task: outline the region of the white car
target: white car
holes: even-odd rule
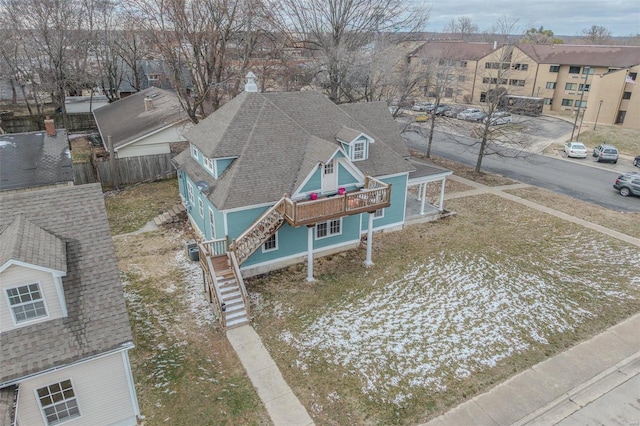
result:
[[[509,112],[501,111],[496,111],[492,113],[490,117],[485,118],[485,123],[488,119],[490,123],[490,125],[500,125],[507,124],[512,122],[512,116]]]
[[[569,158],[573,157],[574,158],[587,158],[587,150],[583,143],[577,142],[567,142],[564,146],[564,151]]]
[[[472,116],[482,112],[482,110],[478,108],[467,108],[457,114],[456,118],[464,120],[467,120]]]

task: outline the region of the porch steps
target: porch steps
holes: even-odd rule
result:
[[[219,284],[219,291],[225,308],[224,313],[226,321],[226,329],[231,328],[250,323],[247,314],[247,312],[241,293],[240,289],[231,270],[220,271],[215,275]]]
[[[182,221],[186,216],[186,212],[184,206],[181,204],[177,204],[169,209],[168,211],[156,216],[153,220],[156,226],[160,226],[168,224]]]

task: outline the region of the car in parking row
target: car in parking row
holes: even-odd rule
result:
[[[593,151],[593,157],[596,157],[597,162],[609,161],[610,162],[617,163],[619,155],[617,150],[614,146],[610,145],[603,144],[595,147]]]
[[[587,158],[587,149],[583,143],[579,142],[568,142],[564,144],[564,151],[568,158]]]

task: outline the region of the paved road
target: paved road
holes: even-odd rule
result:
[[[482,170],[508,177],[513,179],[615,210],[627,212],[640,212],[640,199],[636,197],[621,197],[612,186],[617,176],[624,171],[634,171],[632,165],[621,161],[617,164],[603,164],[598,167],[587,167],[595,164],[590,157],[583,159],[572,159],[568,160],[529,153],[526,157],[507,158],[495,156],[486,156],[483,160]],[[448,133],[435,131],[431,152],[435,155],[474,167],[476,163],[478,148],[465,146],[463,142],[471,146],[473,139],[458,135],[453,137]],[[426,147],[426,140],[416,132],[404,132],[409,146],[414,149],[424,151]]]

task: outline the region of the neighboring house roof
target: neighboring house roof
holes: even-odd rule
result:
[[[103,141],[106,147],[108,135],[112,137],[113,144],[116,149],[161,129],[183,122],[189,119],[187,114],[182,107],[176,94],[159,88],[148,88],[93,111],[96,122]],[[145,105],[145,97],[151,98],[152,108],[147,111]]]
[[[611,46],[589,45],[575,45],[555,44],[551,45],[541,44],[519,44],[518,47],[525,53],[538,63],[547,64],[558,64],[581,65],[622,67],[628,67],[640,63],[640,47],[636,46]]]
[[[191,178],[204,180],[210,187],[208,197],[218,209],[224,210],[257,204],[274,202],[286,194],[292,194],[300,183],[319,162],[327,161],[341,146],[336,137],[343,127],[347,127],[358,133],[363,133],[376,140],[370,147],[368,159],[354,163],[363,173],[373,176],[382,176],[412,171],[413,167],[398,153],[406,151],[403,140],[384,102],[380,102],[345,105],[336,105],[321,93],[313,91],[269,93],[244,92],[192,128],[185,137],[209,158],[236,158],[218,180],[209,177],[191,157],[188,151],[179,154],[174,160]]]
[[[47,269],[66,273],[67,269],[66,258],[66,246],[65,242],[53,234],[34,224],[21,213],[16,216],[11,224],[4,229],[0,235],[0,271],[9,261],[16,261],[42,267]]]
[[[494,51],[493,43],[477,42],[447,41],[431,41],[423,43],[418,47],[409,53],[409,56],[426,57],[433,57],[433,59],[446,59],[471,60],[479,60]]]
[[[62,240],[67,242],[67,274],[62,280],[68,316],[36,323],[0,333],[0,357],[2,364],[0,371],[0,388],[13,383],[26,376],[132,345],[132,337],[101,188],[99,183],[40,191],[35,197],[33,192],[21,192],[0,194],[0,233],[7,231],[19,215],[23,214],[26,220]]]
[[[0,426],[13,426],[15,423],[15,415],[16,393],[17,386],[10,386],[0,389]]]
[[[45,131],[37,132],[21,133],[0,135],[0,191],[12,190],[73,182],[74,178],[66,129],[57,129],[55,136],[48,136]]]

